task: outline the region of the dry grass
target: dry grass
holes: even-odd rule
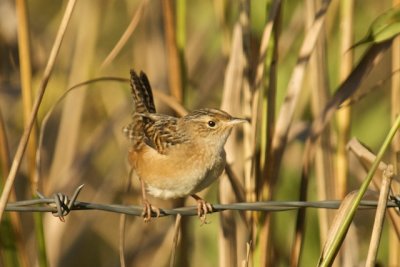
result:
[[[319,200],[345,197],[351,191],[359,188],[366,171],[347,154],[346,145],[350,137],[355,136],[376,151],[399,113],[399,40],[367,45],[348,51],[349,46],[364,35],[373,19],[392,5],[391,1],[282,1],[278,0],[204,1],[167,0],[157,1],[52,1],[32,2],[4,0],[0,4],[0,13],[14,14],[7,21],[0,16],[0,100],[0,160],[2,192],[0,200],[0,246],[0,266],[218,266],[311,266],[317,264],[323,245],[337,235],[331,229],[334,212],[305,210],[280,213],[235,212],[229,211],[209,216],[211,223],[203,226],[194,218],[160,218],[146,225],[141,219],[98,212],[72,212],[63,223],[49,214],[19,214],[2,212],[7,201],[30,199],[36,190],[48,195],[61,191],[67,193],[83,182],[86,186],[79,198],[84,201],[110,203],[139,203],[138,182],[133,178],[131,191],[126,189],[130,175],[126,157],[129,146],[120,129],[129,121],[132,110],[127,79],[131,68],[145,71],[153,84],[157,108],[162,112],[182,115],[188,110],[200,107],[220,107],[234,115],[249,118],[251,122],[242,129],[234,132],[226,146],[230,166],[220,180],[203,194],[213,203],[266,200]],[[365,261],[369,244],[373,245],[369,258],[390,266],[400,266],[397,213],[392,209],[386,219],[381,207],[378,219],[390,220],[380,239],[381,227],[374,231],[374,239],[370,241],[375,212],[357,212],[344,245],[336,258],[335,266],[353,266]],[[398,172],[399,134],[393,141],[391,160],[385,161],[394,165],[394,174]],[[172,202],[153,199],[154,204],[164,208],[176,205],[195,205],[189,201]],[[392,181],[393,193],[399,193],[397,176]],[[380,181],[370,189],[381,192]],[[391,77],[391,94],[387,77]],[[363,98],[353,97],[368,92]],[[13,24],[17,16],[19,24]]]

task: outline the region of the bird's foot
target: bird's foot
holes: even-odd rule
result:
[[[192,195],[192,196],[197,202],[197,214],[201,221],[202,225],[204,224],[208,224],[209,223],[206,219],[206,215],[213,212],[213,208],[211,204],[203,199],[196,195]]]
[[[160,209],[150,204],[151,203],[147,200],[143,200],[143,204],[144,208],[143,207],[142,217],[144,218],[144,222],[146,223],[150,221],[152,217],[152,213],[155,213],[157,219],[160,215]]]

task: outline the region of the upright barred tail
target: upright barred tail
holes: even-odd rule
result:
[[[137,114],[138,113],[155,113],[156,111],[153,98],[152,90],[148,79],[145,73],[141,71],[139,77],[133,69],[130,71],[131,79],[131,84],[132,94]]]
[[[130,72],[131,77],[130,81],[131,85],[131,90],[134,102],[135,108],[135,112],[133,115],[131,123],[123,128],[123,131],[128,139],[131,141],[132,145],[135,149],[139,149],[145,142],[146,136],[145,138],[144,132],[145,126],[149,119],[144,118],[143,115],[156,112],[151,87],[147,77],[145,73],[141,71],[139,77],[133,69]]]

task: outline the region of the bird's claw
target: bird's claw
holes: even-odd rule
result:
[[[150,221],[152,217],[152,213],[155,213],[157,219],[160,215],[160,209],[152,205],[146,200],[144,200],[143,203],[144,207],[143,209],[142,216],[144,219],[144,221],[145,223],[150,222]]]
[[[201,221],[202,225],[204,224],[208,224],[209,223],[206,219],[206,215],[213,212],[213,208],[211,204],[202,199],[197,199],[197,214]]]

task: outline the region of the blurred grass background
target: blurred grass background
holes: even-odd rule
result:
[[[86,184],[78,200],[90,202],[140,204],[139,183],[134,179],[132,192],[126,193],[129,171],[127,156],[129,146],[120,129],[129,122],[133,108],[128,83],[105,81],[93,83],[70,92],[57,104],[58,99],[75,84],[99,77],[128,77],[130,68],[146,71],[154,89],[171,95],[188,110],[203,107],[222,107],[233,115],[251,118],[251,123],[241,131],[235,132],[227,145],[228,158],[244,192],[245,200],[298,200],[305,139],[310,124],[320,113],[328,100],[364,54],[368,44],[349,51],[351,45],[362,38],[375,18],[397,2],[388,0],[300,1],[247,0],[233,1],[160,0],[124,1],[86,0],[77,1],[50,78],[25,157],[14,184],[11,201],[34,198],[36,190],[48,196],[56,192],[71,194],[79,184]],[[226,212],[209,216],[210,224],[201,226],[197,218],[183,218],[180,241],[174,266],[241,266],[246,260],[246,243],[251,241],[249,266],[311,266],[317,263],[333,213],[309,209],[306,214],[304,236],[298,263],[293,258],[294,235],[297,212],[291,211],[271,214]],[[67,1],[51,1],[1,0],[0,5],[0,119],[2,126],[0,144],[2,152],[0,177],[3,184],[34,101]],[[308,186],[307,200],[341,199],[349,192],[359,187],[364,173],[341,149],[353,135],[376,152],[391,124],[392,113],[399,108],[396,98],[399,56],[397,40],[369,75],[363,79],[349,108],[329,122],[328,130],[323,133]],[[0,266],[119,266],[119,216],[106,212],[71,212],[64,224],[50,214],[8,213],[1,223]],[[126,266],[169,266],[173,240],[174,218],[159,218],[146,225],[140,218],[127,217],[124,249]],[[336,266],[356,266],[365,260],[375,211],[358,211],[343,250],[335,262]],[[288,132],[281,162],[268,166],[272,155],[275,124],[290,86],[299,86],[300,91]],[[294,85],[289,83],[295,67],[301,60],[299,53],[320,8],[328,3],[325,20],[302,78]],[[384,266],[399,266],[398,240],[387,222],[377,260]],[[211,203],[241,201],[231,190],[228,179],[225,175],[204,194]],[[161,101],[155,96],[158,112],[174,114],[170,104]],[[272,34],[262,55],[260,47],[268,26],[267,21],[272,23]],[[162,208],[193,203],[157,201],[153,203]],[[257,66],[265,67],[257,84]],[[44,136],[42,145],[38,146],[40,133]],[[40,164],[35,160],[39,152]],[[47,124],[42,124],[48,114]]]

